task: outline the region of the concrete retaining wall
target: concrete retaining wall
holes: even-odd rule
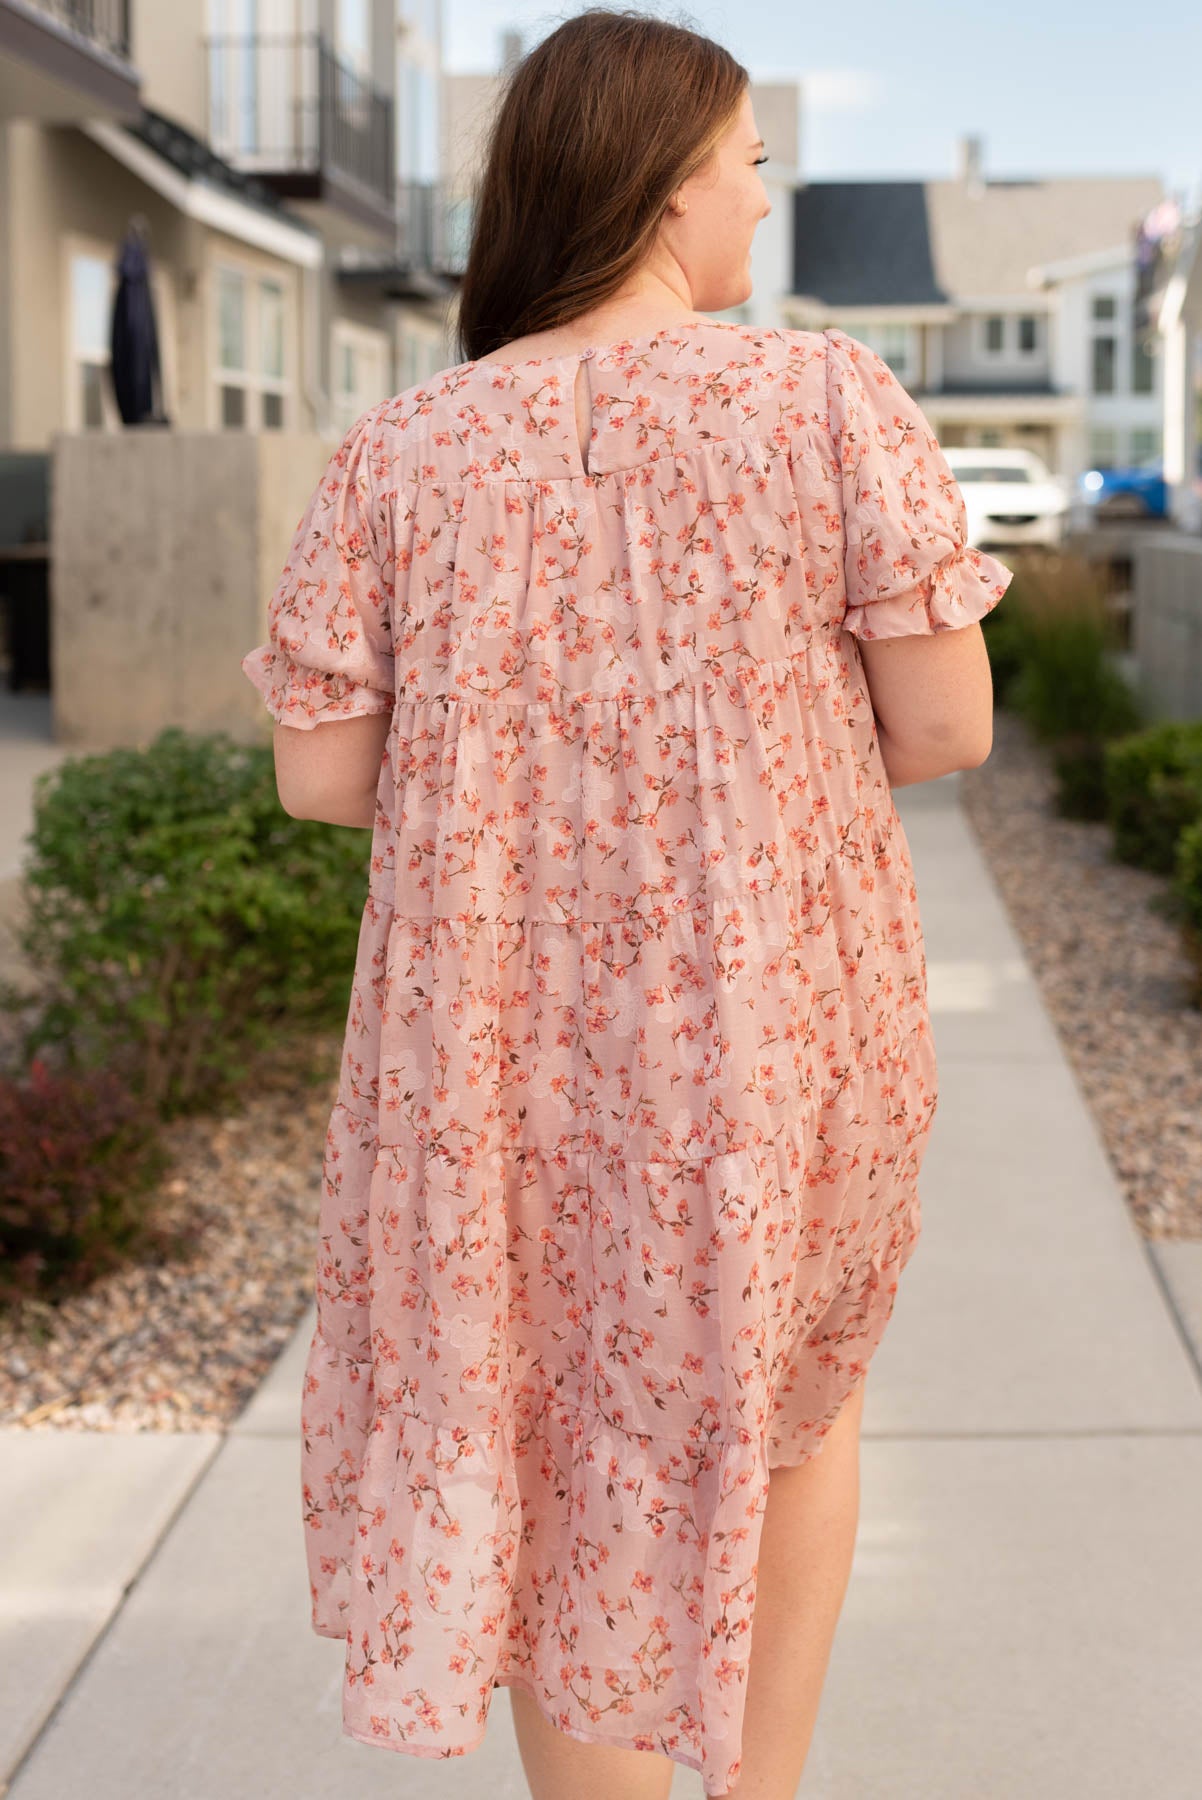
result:
[[[143,428],[118,434],[58,434],[52,442],[50,611],[54,736],[59,743],[94,749],[145,745],[168,723],[195,731],[226,730],[246,742],[271,729],[271,718],[239,667],[242,656],[266,638],[266,609],[305,506],[338,440],[312,434],[183,432]]]
[[[1133,547],[1132,654],[1140,693],[1154,717],[1186,719],[1202,718],[1202,540],[1164,536]]]

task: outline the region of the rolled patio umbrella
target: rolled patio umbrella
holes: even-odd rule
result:
[[[118,283],[113,302],[110,341],[110,374],[115,400],[125,425],[169,424],[162,411],[159,353],[145,239],[149,229],[143,216],[135,214],[119,252],[117,265]]]

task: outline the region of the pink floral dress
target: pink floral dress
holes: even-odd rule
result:
[[[345,1641],[343,1728],[354,1739],[419,1756],[462,1756],[482,1742],[494,1685],[520,1684],[570,1738],[658,1752],[701,1772],[708,1795],[738,1779],[760,1534],[770,1468],[811,1458],[878,1346],[921,1226],[917,1178],[937,1099],[923,941],[908,848],[883,765],[856,640],[964,627],[998,604],[1012,571],[966,544],[964,501],[922,413],[878,354],[842,331],[780,330],[703,320],[591,350],[508,365],[469,361],[373,406],[351,427],[306,508],[269,608],[269,640],[242,663],[275,718],[303,729],[364,713],[390,713],[339,1090],[326,1145],[316,1270],[317,1314],[301,1404],[303,1506],[315,1631]],[[585,467],[572,395],[581,355],[589,364],[593,426]]]

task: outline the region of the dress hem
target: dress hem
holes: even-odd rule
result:
[[[660,1750],[642,1750],[627,1738],[618,1738],[576,1727],[566,1728],[553,1718],[531,1683],[518,1674],[495,1676],[491,1689],[503,1686],[520,1688],[533,1699],[544,1719],[562,1734],[578,1742],[636,1751],[640,1754],[658,1756],[702,1774],[702,1762],[699,1757]],[[487,1731],[468,1744],[442,1747],[379,1736],[343,1724],[344,1735],[370,1746],[440,1760],[469,1755],[482,1747]],[[707,1800],[728,1791],[727,1787],[711,1790],[706,1786]]]

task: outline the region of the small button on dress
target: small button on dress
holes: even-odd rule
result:
[[[371,407],[350,427],[307,505],[268,608],[269,638],[241,664],[276,719],[304,729],[371,712],[389,716],[337,1098],[326,1141],[315,1260],[317,1315],[301,1396],[302,1498],[313,1629],[344,1642],[343,1730],[369,1745],[429,1757],[466,1756],[481,1743],[496,1685],[520,1685],[570,1738],[658,1752],[699,1772],[711,1796],[738,1782],[762,1518],[771,1468],[812,1458],[879,1345],[922,1225],[917,1180],[938,1096],[922,933],[909,850],[883,764],[858,641],[963,627],[997,606],[1012,572],[967,543],[963,498],[924,416],[882,358],[853,336],[696,320],[614,344],[518,363],[464,362]],[[581,461],[573,387],[582,356],[590,360],[591,448]]]

